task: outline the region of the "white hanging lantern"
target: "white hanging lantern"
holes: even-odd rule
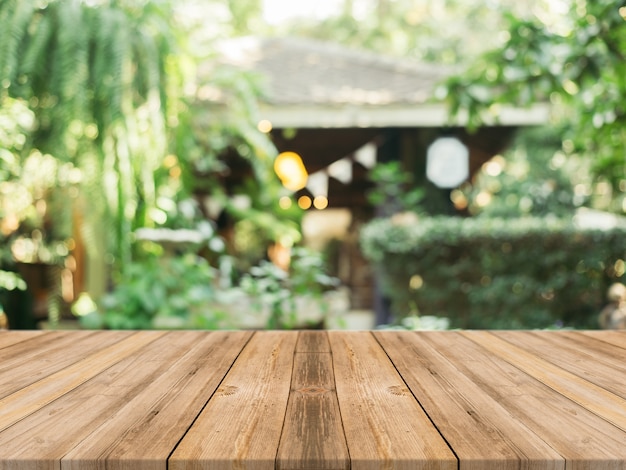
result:
[[[453,137],[441,137],[434,141],[427,150],[426,173],[427,178],[437,186],[441,188],[449,189],[457,187],[469,178],[469,150],[461,141]]]

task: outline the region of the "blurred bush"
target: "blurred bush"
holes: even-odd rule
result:
[[[398,216],[385,219],[376,219],[362,229],[361,242],[364,255],[380,269],[384,293],[391,299],[393,312],[397,322],[407,316],[418,314],[449,318],[451,328],[509,329],[558,327],[597,328],[598,313],[606,302],[606,292],[611,283],[622,280],[625,272],[626,247],[624,243],[626,227],[618,224],[602,229],[581,228],[570,219],[551,217],[490,218],[435,217],[418,219]]]

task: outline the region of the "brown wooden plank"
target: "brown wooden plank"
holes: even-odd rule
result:
[[[274,469],[279,442],[289,394],[294,352],[297,336],[294,332],[266,331],[256,333],[246,346],[214,395],[170,458],[168,470],[191,469]]]
[[[65,368],[47,376],[27,386],[12,394],[0,399],[0,431],[1,431],[62,396],[105,370],[165,334],[164,332],[143,331],[135,333]],[[70,348],[68,354],[73,353]],[[101,332],[105,334],[109,332]]]
[[[609,343],[613,345],[621,348],[626,349],[626,331],[622,330],[618,331],[609,330],[597,331],[595,330],[581,331],[580,333],[593,338]]]
[[[597,470],[623,468],[626,464],[626,434],[617,427],[542,382],[549,374],[540,367],[530,369],[528,374],[519,368],[528,357],[518,359],[514,365],[503,358],[495,345],[505,343],[492,333],[476,331],[463,331],[456,336],[453,347],[450,346],[450,336],[432,331],[426,338],[434,347],[446,349],[446,355],[463,374],[467,376],[496,400],[513,416],[530,429],[566,459],[566,469],[592,469]],[[509,344],[509,351],[525,352]],[[599,393],[606,392],[600,388]]]
[[[322,331],[300,331],[298,335],[298,340],[296,346],[296,352],[301,353],[307,352],[320,353],[330,353],[330,346],[326,332]]]
[[[307,469],[328,470],[350,469],[350,463],[337,398],[333,374],[333,364],[326,332],[300,332],[295,355],[290,394],[277,460],[277,470],[303,470]]]
[[[387,356],[370,332],[349,332],[329,331],[329,335],[334,363],[337,393],[353,470],[370,469],[457,469],[457,461],[454,455],[413,396]]]
[[[89,376],[89,380],[82,380],[80,386],[74,387],[28,416],[14,424],[0,433],[0,462],[19,461],[23,469],[50,468],[59,468],[61,459],[79,443],[126,407],[151,384],[159,379],[189,346],[196,337],[191,331],[173,336],[164,332],[140,332],[129,338],[136,346],[114,362],[107,360],[107,365],[97,361],[83,361],[84,369],[77,371],[76,376]],[[94,374],[92,368],[98,368],[100,373]],[[124,347],[123,341],[115,346]],[[165,468],[165,459],[160,464]]]
[[[130,331],[113,331],[103,334],[93,331],[53,331],[40,335],[4,350],[7,354],[3,356],[0,352],[0,398],[7,396],[51,374],[59,371],[97,351],[105,348],[131,335]]]
[[[626,349],[622,349],[594,338],[572,331],[548,331],[506,332],[497,332],[498,337],[541,358],[570,373],[575,375],[620,397],[626,399]],[[570,386],[567,382],[563,386]]]
[[[431,333],[395,332],[375,332],[376,338],[381,344],[399,372],[434,424],[454,451],[460,462],[460,469],[502,470],[511,469],[565,469],[565,460],[547,444],[514,417],[476,383],[459,371],[446,355],[447,348],[434,348],[425,338]],[[448,333],[446,347],[455,348],[456,333]]]
[[[251,332],[171,332],[166,339],[168,343],[158,346],[163,349],[176,348],[176,353],[164,355],[160,350],[159,359],[162,364],[162,373],[132,398],[127,397],[125,405],[117,410],[108,420],[64,456],[61,468],[65,470],[101,469],[114,470],[140,470],[164,468],[168,457],[213,393],[252,334]]]
[[[14,344],[31,339],[32,338],[40,336],[45,333],[41,330],[11,330],[13,331],[5,330],[0,330],[0,349],[5,348]],[[0,351],[0,364],[2,363],[2,359],[4,352]]]
[[[25,338],[18,334],[10,347],[3,348],[0,352],[0,356],[3,360],[0,363],[0,371],[14,368],[24,362],[30,362],[30,359],[38,355],[45,354],[46,350],[56,348],[59,344],[63,345],[69,342],[71,345],[72,337],[68,331],[45,331],[47,332],[29,338]],[[9,333],[8,338],[13,337],[13,332]]]
[[[504,340],[505,336],[511,339],[517,336],[520,342],[531,342],[533,335],[529,332],[518,332],[513,337],[505,333],[471,332],[469,337],[487,349],[543,383],[560,394],[610,422],[626,432],[626,400],[589,381],[574,374],[549,361],[549,357],[563,357],[563,349],[556,345],[552,345],[548,342],[544,343],[542,348],[535,354]],[[624,371],[614,370],[616,378],[624,375]],[[602,366],[595,364],[598,369]]]

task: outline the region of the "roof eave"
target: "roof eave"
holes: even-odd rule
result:
[[[359,128],[416,127],[466,126],[468,122],[468,113],[461,113],[454,119],[450,118],[448,109],[444,104],[388,105],[383,106],[353,105],[314,105],[310,104],[294,105],[270,105],[263,103],[260,107],[260,118],[269,120],[274,128]],[[547,124],[550,119],[550,107],[546,104],[537,104],[527,108],[517,108],[510,106],[501,106],[496,114],[484,116],[484,124],[488,126],[533,126]]]

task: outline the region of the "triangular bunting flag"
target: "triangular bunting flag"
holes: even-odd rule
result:
[[[326,171],[322,170],[309,175],[306,187],[311,193],[314,197],[321,196],[327,197],[328,193],[329,177]]]
[[[375,166],[377,159],[377,146],[372,143],[368,143],[363,146],[356,151],[354,157],[355,160],[369,170]]]
[[[330,164],[327,169],[328,175],[338,180],[344,184],[349,184],[352,180],[352,160],[347,157]]]

